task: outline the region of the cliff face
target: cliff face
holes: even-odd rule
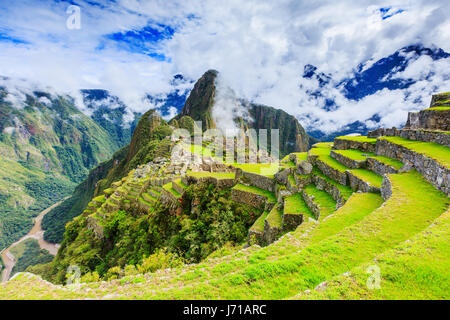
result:
[[[216,88],[215,86],[215,82],[218,72],[214,70],[208,70],[195,84],[182,110],[181,114],[177,116],[177,120],[184,116],[189,116],[196,121],[202,121],[202,125],[204,130],[215,127],[214,121],[212,119],[212,108],[214,104],[214,97]]]
[[[292,152],[306,151],[310,145],[311,139],[296,118],[281,110],[270,107],[242,101],[243,108],[246,108],[252,119],[249,121],[238,117],[234,121],[244,128],[263,129],[269,129],[268,135],[270,136],[270,129],[280,129],[280,154],[285,155]],[[214,105],[214,101],[216,90],[215,82],[218,72],[214,70],[209,70],[197,81],[186,102],[180,115],[175,118],[179,120],[182,116],[188,116],[197,121],[202,121],[203,130],[217,127],[212,118],[212,112]]]

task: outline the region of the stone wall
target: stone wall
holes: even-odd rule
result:
[[[382,162],[374,158],[368,157],[367,160],[367,169],[368,169],[382,176],[385,174],[397,173],[399,171],[393,167]]]
[[[211,184],[215,185],[218,189],[222,190],[226,188],[230,188],[234,186],[235,185],[237,181],[236,180],[231,178],[221,179],[215,177],[209,176],[211,177],[200,177],[202,178],[191,176],[185,176],[187,177],[183,177],[181,181],[187,185],[199,183],[204,183]]]
[[[283,224],[282,222],[283,227],[283,231],[290,231],[294,230],[302,223],[304,218],[303,215],[304,214],[285,214],[284,212],[283,217]]]
[[[349,179],[349,184],[353,191],[359,191],[367,193],[368,192],[379,193],[380,189],[361,179],[349,171],[346,171]]]
[[[257,208],[261,209],[265,209],[266,205],[267,198],[263,196],[254,193],[236,189],[232,189],[232,200],[236,202],[241,203]]]
[[[337,204],[337,208],[341,207],[345,202],[345,201],[339,189],[334,185],[328,182],[324,179],[319,176],[313,174],[311,177],[313,182],[319,190],[323,190],[330,194]]]
[[[268,220],[265,220],[264,229],[264,239],[267,244],[270,244],[277,240],[278,238],[282,232],[282,228],[271,226]]]
[[[332,150],[331,149],[330,156],[338,161],[347,167],[354,169],[361,168],[362,168],[365,166],[366,160],[355,160],[348,158],[341,154]]]
[[[405,138],[411,140],[427,142],[432,142],[440,144],[445,146],[450,147],[450,134],[442,132],[433,131],[420,129],[413,129],[379,128],[379,129],[372,131],[368,133],[368,137],[377,138],[383,136],[397,136]]]
[[[314,196],[308,195],[303,189],[302,191],[302,196],[305,201],[305,202],[309,209],[313,212],[316,219],[319,219],[320,215],[320,207],[314,200]]]
[[[161,203],[162,204],[172,210],[176,209],[178,206],[179,205],[178,198],[170,192],[164,189],[162,189],[159,200]]]
[[[436,161],[424,155],[415,152],[406,148],[383,139],[377,141],[377,147],[376,154],[398,159],[404,163],[411,163],[424,178],[436,187],[448,195],[450,195],[450,170]]]
[[[389,199],[392,195],[392,186],[391,182],[389,178],[389,175],[384,175],[383,178],[382,184],[380,192],[381,192],[381,195],[385,201]]]
[[[417,112],[408,112],[408,119],[405,128],[410,129],[428,129],[437,130],[450,131],[450,110],[434,110],[427,109]]]
[[[346,185],[347,185],[347,175],[345,172],[341,172],[338,170],[334,169],[329,166],[324,162],[318,159],[315,161],[317,166],[325,175],[341,184]]]
[[[362,142],[349,139],[341,138],[335,138],[334,141],[333,149],[340,150],[354,149],[363,151],[364,152],[375,152],[375,144],[367,142]]]
[[[243,180],[247,183],[254,186],[268,191],[273,192],[275,191],[275,184],[276,184],[274,179],[269,177],[253,173],[245,172],[246,171],[242,171],[240,172],[241,176],[240,176],[238,172],[236,176],[238,176],[243,177]]]
[[[104,229],[103,227],[97,219],[91,216],[88,216],[86,220],[87,224],[87,228],[92,230],[94,233],[94,235],[97,239],[102,240],[104,239]]]

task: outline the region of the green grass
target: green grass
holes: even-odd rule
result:
[[[299,162],[307,159],[307,152],[298,152],[296,153],[292,153],[296,156],[297,162],[298,164]]]
[[[172,184],[172,182],[170,182],[166,184],[163,187],[163,189],[173,194],[176,198],[180,198],[182,195],[180,193],[173,189]]]
[[[439,163],[447,168],[450,168],[450,148],[436,143],[428,142],[414,141],[399,137],[382,137],[379,139],[383,139],[392,143],[400,145],[415,152],[422,154],[430,158],[435,160]]]
[[[288,177],[288,181],[291,186],[295,186],[296,184],[296,183],[295,179],[293,175],[289,175]]]
[[[231,165],[237,168],[239,168],[246,172],[258,174],[263,175],[269,177],[273,177],[275,173],[277,173],[279,169],[279,168],[278,164],[274,163],[247,163],[241,164],[235,163]]]
[[[446,106],[435,106],[437,107],[432,107],[424,110],[431,110],[442,111],[449,110],[450,108],[450,107]]]
[[[312,173],[313,174],[323,179],[329,183],[330,184],[334,186],[340,191],[342,196],[344,200],[347,200],[353,192],[353,191],[350,187],[350,186],[343,185],[330,178],[324,174],[316,167],[314,167]]]
[[[148,193],[144,193],[143,192],[142,197],[145,201],[146,202],[152,204],[158,201],[157,200],[157,199],[149,194]]]
[[[193,177],[197,178],[201,178],[212,177],[218,179],[234,179],[235,177],[235,173],[231,172],[232,173],[224,172],[188,172],[187,175]]]
[[[377,139],[375,138],[369,138],[366,136],[355,136],[357,137],[349,136],[342,136],[334,138],[336,139],[340,139],[353,141],[360,142],[365,142],[373,144],[375,144]]]
[[[266,219],[269,223],[271,227],[275,227],[280,228],[282,227],[282,211],[278,209],[278,207],[279,206],[275,205],[270,212],[266,218]]]
[[[334,212],[336,207],[336,202],[326,191],[317,189],[317,187],[313,184],[308,184],[304,189],[304,190],[307,194],[315,197],[313,201],[317,204],[319,205],[320,213],[320,217],[321,219],[328,216]]]
[[[313,148],[309,151],[309,155],[313,155],[318,156],[318,160],[322,161],[323,162],[330,167],[338,171],[343,173],[347,170],[350,169],[341,163],[330,156],[331,148],[332,147],[324,147],[326,146],[318,148]]]
[[[241,184],[237,184],[232,188],[234,189],[251,193],[266,197],[268,202],[271,203],[276,203],[276,199],[275,194],[269,191],[253,186],[249,186]]]
[[[433,225],[410,240],[376,257],[376,264],[380,269],[380,289],[372,290],[367,287],[368,269],[373,263],[367,263],[352,269],[350,273],[335,277],[327,283],[325,290],[321,292],[313,291],[309,294],[302,294],[295,298],[302,299],[350,299],[354,300],[367,299],[380,299],[389,300],[406,299],[429,300],[433,299],[446,300],[450,299],[450,276],[448,272],[448,264],[450,260],[450,252],[448,245],[450,238],[450,211],[437,218]]]
[[[429,232],[420,233],[435,221],[439,224],[440,219],[434,220],[450,206],[448,197],[427,183],[416,171],[390,176],[393,187],[392,197],[376,210],[383,200],[377,195],[355,193],[341,209],[320,223],[303,223],[293,234],[304,233],[295,239],[284,237],[274,244],[264,248],[214,263],[205,262],[195,266],[189,266],[143,276],[139,284],[121,284],[116,282],[96,283],[82,285],[91,290],[75,291],[66,290],[39,282],[35,277],[20,276],[1,287],[0,299],[29,298],[65,299],[70,298],[100,298],[107,294],[117,294],[119,298],[139,299],[279,299],[291,297],[308,289],[314,289],[318,284],[335,278],[351,270],[348,283],[344,278],[341,284],[335,286],[337,295],[327,295],[336,298],[347,298],[388,297],[404,297],[409,291],[411,296],[436,297],[443,294],[448,299],[448,224],[443,225],[435,238],[435,242],[424,240],[421,251],[416,251],[415,235],[428,236]],[[366,266],[374,264],[380,266],[382,274],[382,289],[369,291],[369,297],[357,289],[363,286],[367,279]],[[356,272],[360,268],[360,281]],[[286,249],[281,244],[290,244]],[[303,229],[307,226],[314,229]]]
[[[372,171],[365,169],[352,169],[348,171],[350,172],[354,175],[362,180],[367,182],[371,184],[373,186],[377,188],[381,188],[383,177],[377,174]]]
[[[346,150],[333,150],[333,152],[337,153],[347,158],[358,161],[364,161],[366,160],[368,156],[373,156],[376,154],[369,152],[365,152],[358,150],[352,149],[348,149]]]
[[[251,230],[258,232],[264,232],[264,228],[265,220],[269,213],[268,211],[264,211],[258,218],[255,222],[250,229]]]
[[[404,165],[401,161],[387,157],[383,156],[371,156],[369,157],[377,160],[398,170]]]
[[[308,217],[315,218],[314,214],[311,211],[306,204],[301,194],[297,193],[292,195],[285,198],[284,205],[284,214],[289,214],[293,215],[298,214],[303,214],[305,220],[307,216]]]
[[[186,189],[188,186],[181,181],[181,178],[177,178],[179,179],[173,180],[173,184],[174,183],[180,186],[184,189]]]
[[[312,148],[320,148],[331,149],[332,145],[333,147],[333,142],[319,142],[321,143],[317,143],[313,145],[312,144]]]

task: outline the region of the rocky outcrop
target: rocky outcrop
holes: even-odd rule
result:
[[[418,172],[422,174],[424,178],[436,187],[448,195],[450,195],[450,170],[435,160],[424,155],[413,151],[402,146],[388,141],[384,139],[380,139],[377,143],[376,154],[397,159],[404,163],[410,162],[415,167]]]
[[[375,152],[375,143],[372,143],[364,141],[360,141],[349,139],[345,139],[345,137],[338,137],[340,138],[335,138],[334,141],[333,149],[339,150],[354,149],[359,150],[365,152]]]
[[[94,234],[97,239],[102,240],[104,239],[104,229],[102,225],[100,224],[99,220],[92,216],[88,216],[86,220],[87,224],[87,228],[93,231]]]
[[[417,112],[408,112],[408,119],[405,128],[410,129],[426,129],[437,130],[450,131],[450,110],[442,110],[427,109]]]
[[[311,173],[313,168],[312,164],[309,162],[305,160],[303,160],[296,164],[296,172],[301,175],[307,175]]]

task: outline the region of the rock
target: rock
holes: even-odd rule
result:
[[[305,160],[303,160],[299,162],[297,166],[297,173],[303,175],[307,175],[311,173],[313,168],[312,164]]]
[[[288,180],[288,176],[291,174],[291,170],[287,168],[283,168],[274,175],[275,180],[279,183],[283,185],[286,185]]]
[[[410,162],[409,161],[405,163],[398,171],[399,172],[408,172],[414,169],[414,165]]]

